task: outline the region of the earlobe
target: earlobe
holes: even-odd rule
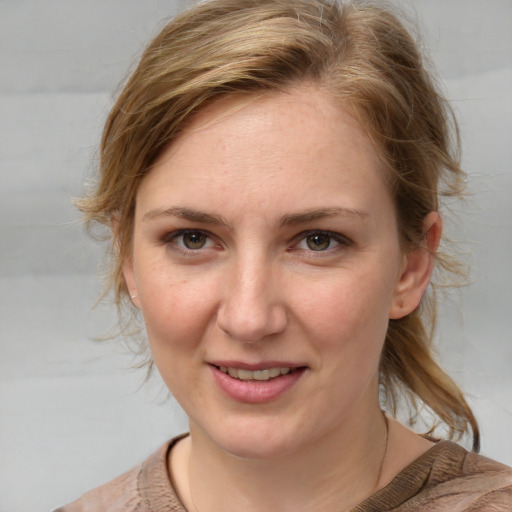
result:
[[[127,256],[123,262],[122,269],[125,282],[130,298],[132,302],[136,307],[140,309],[140,305],[139,300],[136,283],[135,274],[134,270],[133,263],[131,256]]]
[[[423,224],[423,232],[424,234],[419,246],[404,256],[404,261],[402,270],[396,288],[389,314],[389,319],[397,319],[402,318],[413,312],[418,307],[428,285],[434,268],[434,264],[435,256],[441,239],[442,231],[442,220],[440,216],[437,212],[430,212],[425,218]]]
[[[123,258],[122,265],[122,271],[128,293],[133,304],[140,309],[139,300],[137,290],[132,258],[132,255],[128,255]],[[110,225],[114,242],[114,246],[120,258],[117,241],[119,222],[118,218],[114,216],[110,220]]]

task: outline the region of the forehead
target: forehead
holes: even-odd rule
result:
[[[384,167],[370,140],[350,113],[337,104],[320,88],[302,86],[286,92],[245,95],[233,95],[216,101],[196,114],[182,134],[159,158],[154,168],[143,181],[139,191],[143,194],[151,185],[151,200],[173,200],[173,196],[181,190],[196,190],[196,199],[204,200],[209,192],[211,203],[216,204],[213,195],[223,191],[236,192],[236,196],[253,196],[259,192],[264,198],[263,189],[275,199],[281,194],[298,201],[306,194],[312,202],[339,201],[341,191],[346,208],[358,207],[347,203],[356,200],[356,188],[360,196],[371,189],[386,191]]]
[[[283,138],[291,131],[296,131],[294,139],[288,141],[291,143],[302,138],[296,130],[303,129],[304,139],[311,139],[311,134],[315,135],[314,145],[318,148],[318,143],[321,138],[325,145],[333,144],[338,145],[349,130],[353,146],[361,147],[367,153],[369,140],[357,120],[346,105],[338,104],[332,99],[325,89],[311,85],[299,85],[284,91],[271,91],[255,93],[235,93],[219,98],[203,108],[188,121],[179,138],[172,143],[163,156],[169,156],[182,146],[186,137],[188,143],[206,136],[222,138],[229,134],[229,138],[224,142],[235,143],[237,134],[243,135],[250,129],[256,137],[259,128],[261,135],[270,134],[275,137],[280,130]],[[294,149],[283,145],[283,150]],[[312,149],[310,144],[303,150]],[[372,150],[372,156],[379,156]]]

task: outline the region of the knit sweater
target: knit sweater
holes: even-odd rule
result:
[[[442,512],[499,512],[512,511],[512,469],[479,455],[467,451],[457,444],[447,441],[440,441],[399,473],[390,483],[353,508],[351,512],[402,512],[415,511]],[[110,482],[84,494],[80,499],[55,511],[64,512],[187,512],[170,481],[167,468],[168,453],[181,436],[168,442],[141,464]]]

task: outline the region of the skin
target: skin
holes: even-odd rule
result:
[[[378,399],[378,365],[389,319],[405,316],[417,307],[430,278],[433,254],[441,236],[441,220],[435,212],[425,218],[426,247],[404,255],[400,246],[394,205],[377,152],[353,118],[320,90],[302,85],[287,92],[258,96],[232,96],[210,105],[195,117],[184,134],[165,151],[138,189],[132,254],[124,266],[125,279],[135,304],[143,313],[153,358],[164,380],[189,417],[191,436],[176,446],[169,462],[171,476],[185,505],[191,510],[313,510],[317,511],[350,508],[390,480],[401,469],[429,447],[430,443],[391,421],[387,449],[385,426]],[[256,364],[272,360],[278,366],[298,365],[305,369],[291,387],[274,399],[257,404],[240,402],[222,392],[213,376],[211,363],[222,360]]]

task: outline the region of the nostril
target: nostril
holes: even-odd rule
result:
[[[220,329],[234,339],[246,343],[253,343],[283,332],[286,328],[288,322],[286,312],[282,306],[270,306],[265,309],[261,309],[257,311],[243,310],[243,308],[221,308],[218,313],[217,318],[217,323]]]
[[[256,256],[250,251],[239,257],[234,267],[230,268],[230,273],[223,286],[223,297],[220,303],[217,314],[217,321],[218,327],[232,338],[247,343],[252,343],[281,332],[287,327],[287,317],[285,303],[281,295],[283,290],[278,285],[280,279],[274,273],[273,266],[261,256]]]

